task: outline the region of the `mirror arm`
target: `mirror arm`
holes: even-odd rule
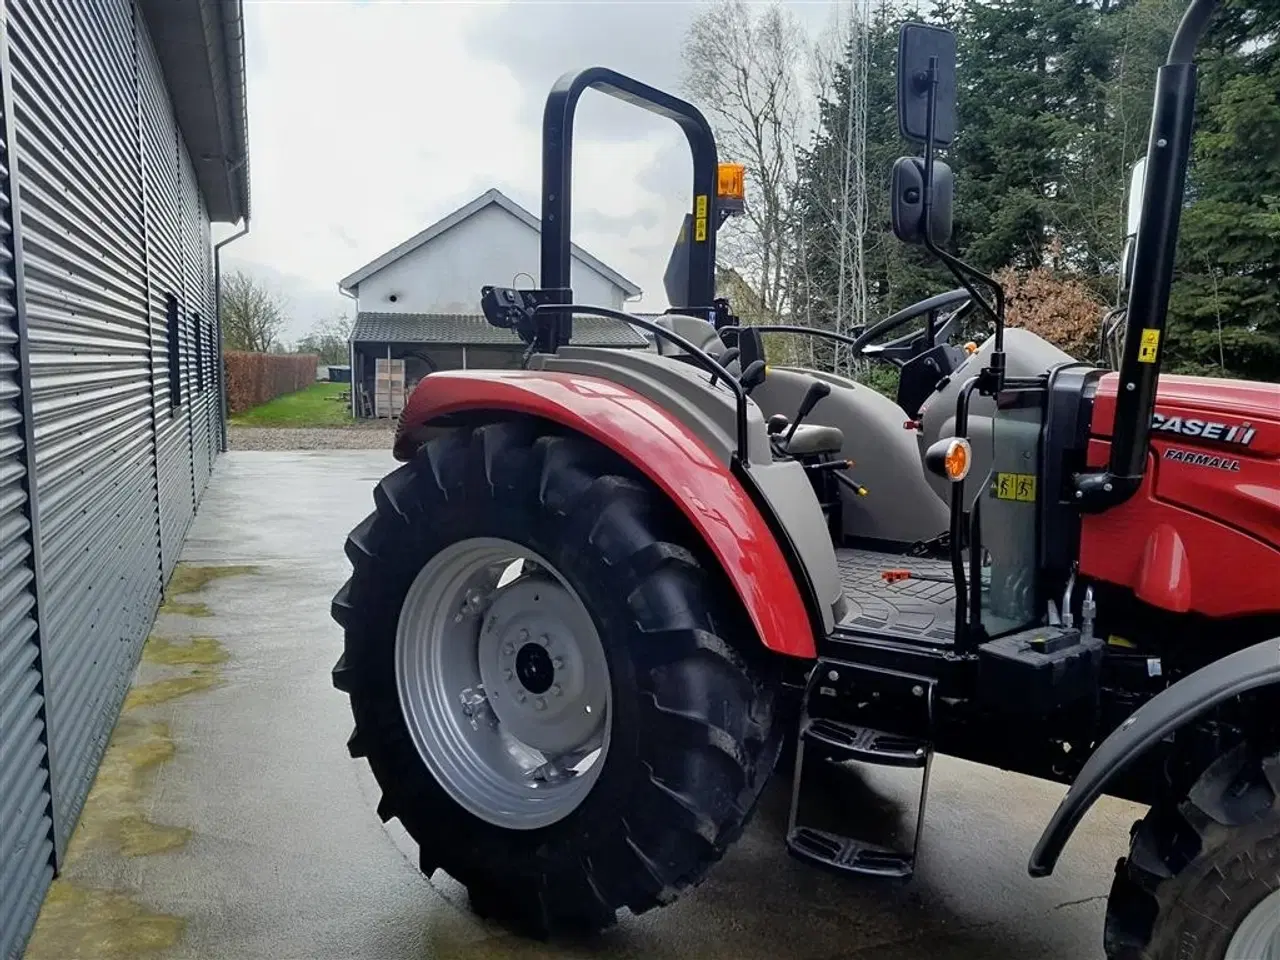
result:
[[[933,242],[932,229],[933,186],[938,78],[938,56],[930,56],[928,72],[927,123],[923,199],[923,236],[926,249],[940,259],[958,281],[974,298],[995,323],[995,343],[991,361],[996,380],[993,388],[998,390],[1003,378],[1004,359],[1003,346],[1004,310],[1004,293],[1000,284],[944,251]],[[989,285],[994,295],[994,308],[972,285],[969,278],[974,278]]]

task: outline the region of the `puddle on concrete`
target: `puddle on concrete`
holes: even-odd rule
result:
[[[233,576],[256,574],[259,568],[252,565],[210,565],[200,566],[183,563],[178,563],[165,589],[165,598],[166,604],[175,597],[197,592],[216,579]]]
[[[181,918],[147,911],[143,906],[121,893],[80,887],[65,878],[54,882],[47,895],[33,935],[24,956],[26,960],[74,960],[78,958],[98,958],[102,960],[115,960],[168,949],[177,944],[183,933],[186,921]]]
[[[154,912],[123,890],[93,888],[78,875],[77,864],[157,856],[184,848],[193,834],[187,827],[154,823],[143,815],[158,769],[174,756],[176,748],[169,725],[147,709],[223,683],[222,666],[228,659],[227,651],[214,636],[195,636],[178,638],[149,636],[141,659],[159,673],[159,680],[135,684],[128,694],[72,839],[61,875],[50,887],[25,954],[26,960],[73,960],[84,956],[109,960],[138,957],[169,949],[179,942],[185,929],[185,918]],[[168,587],[163,612],[200,616],[209,614],[204,603],[175,603],[172,598],[198,591],[216,578],[257,572],[254,566],[191,567],[180,563]]]
[[[222,681],[221,673],[215,669],[197,668],[187,675],[167,678],[149,683],[134,686],[127,695],[123,709],[127,712],[143,707],[154,706],[201,690],[205,690],[220,685]]]
[[[183,603],[167,599],[159,608],[158,613],[201,618],[212,616],[212,611],[205,603]]]
[[[216,638],[208,636],[195,636],[183,641],[152,635],[147,641],[143,650],[143,660],[150,663],[170,665],[192,664],[197,665],[212,665],[225,662],[229,655]]]

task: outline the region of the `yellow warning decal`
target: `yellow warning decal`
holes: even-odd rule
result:
[[[708,195],[703,194],[695,196],[695,209],[694,238],[695,242],[705,242],[707,238],[707,225],[709,204]]]
[[[1000,473],[996,475],[993,489],[996,497],[1003,500],[1026,502],[1034,502],[1036,498],[1036,476],[1032,474],[1006,473]]]
[[[1155,329],[1143,329],[1141,336],[1138,355],[1138,362],[1151,364],[1156,362],[1161,335],[1160,331]]]

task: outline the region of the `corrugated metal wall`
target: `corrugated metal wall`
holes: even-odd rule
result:
[[[5,0],[3,19],[4,136],[0,136],[0,956],[20,947],[87,796],[167,579],[210,473],[221,436],[209,223],[188,153],[179,137],[157,57],[131,0]],[[15,181],[17,215],[10,218],[10,177]]]
[[[150,378],[151,365],[137,128],[133,11],[128,0],[73,0],[56,4],[9,3],[10,42],[35,427],[36,482],[42,514],[43,605],[47,627],[45,669],[51,745],[54,810],[62,843],[78,816],[113,725],[161,589]]]
[[[23,388],[26,372],[20,342],[8,146],[10,116],[5,115],[6,95],[0,103],[0,893],[0,956],[8,957],[18,946],[17,940],[32,923],[51,876],[52,828],[36,603],[36,541],[30,514],[31,501],[28,495],[29,450],[27,437],[29,396]],[[0,25],[0,52],[3,48],[3,29]]]
[[[182,325],[183,271],[182,242],[183,231],[179,168],[181,148],[159,65],[145,30],[139,30],[139,86],[146,236],[152,355],[152,395],[157,454],[162,566],[166,579],[173,570],[194,511],[195,491],[191,450],[190,397],[171,396],[168,303],[170,296],[178,301],[179,331]],[[174,339],[180,344],[187,338],[182,334]]]

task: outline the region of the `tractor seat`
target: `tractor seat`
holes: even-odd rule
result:
[[[797,458],[840,453],[844,443],[843,433],[839,428],[831,426],[800,424],[789,443],[783,443],[779,437],[779,446],[787,453]]]

